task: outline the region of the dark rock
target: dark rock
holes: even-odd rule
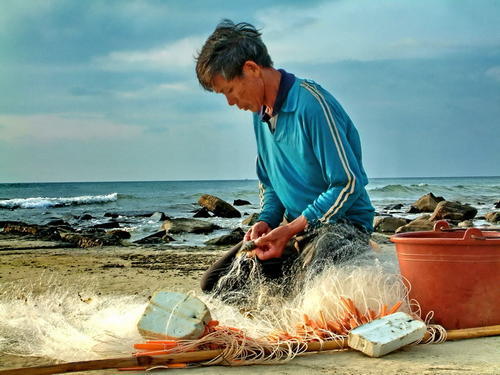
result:
[[[85,221],[93,219],[93,216],[89,214],[85,214],[76,218],[80,220],[85,220]]]
[[[241,213],[237,210],[231,205],[223,200],[217,197],[207,194],[205,194],[199,198],[198,203],[201,206],[206,208],[216,216],[220,217],[231,218],[237,218],[241,217]]]
[[[131,235],[129,232],[122,230],[115,230],[117,229],[107,232],[107,234],[112,236],[117,237],[121,239],[128,239],[132,236]]]
[[[55,219],[50,221],[45,225],[52,226],[71,226],[67,222],[61,219]]]
[[[200,209],[195,211],[195,213],[193,216],[193,217],[198,218],[207,218],[212,217],[212,216],[205,206]]]
[[[400,210],[403,206],[403,204],[399,203],[397,204],[389,205],[384,207],[384,210]]]
[[[498,201],[494,203],[494,207],[498,209],[499,207],[500,209],[500,201]]]
[[[250,202],[246,200],[237,199],[233,201],[233,205],[236,206],[251,205],[251,202]]]
[[[134,243],[139,244],[159,244],[167,242],[175,241],[175,239],[168,235],[165,230],[161,230],[163,231],[160,231],[145,237],[136,241],[134,241]]]
[[[490,222],[495,223],[500,222],[500,212],[491,212],[486,214],[485,215],[485,219]]]
[[[409,209],[408,208],[407,213],[420,213],[421,211],[412,205],[411,205]]]
[[[103,229],[98,228],[94,228],[90,227],[92,228],[78,229],[75,231],[78,233],[82,233],[84,232],[88,234],[104,234],[107,232]]]
[[[225,235],[206,241],[205,244],[218,246],[233,245],[237,244],[242,241],[245,234],[245,232],[240,228],[236,228],[229,234]]]
[[[27,224],[19,221],[12,221],[8,220],[4,221],[5,220],[0,220],[0,228],[2,228],[8,225],[25,225]]]
[[[111,221],[109,222],[97,224],[92,226],[92,228],[101,229],[109,229],[118,228],[120,227],[120,223],[119,222]]]
[[[186,232],[190,233],[203,234],[211,233],[214,229],[220,229],[219,226],[202,220],[185,218],[179,218],[177,219],[171,219],[164,221],[162,228],[163,229],[172,234]]]
[[[107,217],[116,218],[120,216],[118,213],[112,213],[106,212],[104,215],[104,217]]]
[[[109,246],[114,246],[121,245],[121,239],[112,235],[91,233],[87,232],[78,233],[72,232],[65,233],[61,233],[61,238],[65,241],[72,243],[79,247],[84,248],[94,247]]]
[[[249,217],[245,218],[242,222],[242,225],[246,225],[251,226],[256,223],[259,217],[259,213],[252,213]]]
[[[405,225],[398,228],[397,229],[395,233],[413,232],[416,231],[428,231],[433,230],[434,224],[432,221],[428,220],[414,220],[409,223]]]
[[[443,197],[437,197],[431,192],[421,197],[415,202],[412,205],[417,211],[414,212],[433,212],[440,201],[441,202],[445,200]]]
[[[462,204],[458,202],[442,201],[436,207],[430,219],[432,221],[444,219],[449,220],[461,221],[466,220],[473,219],[477,213],[477,209],[467,204]]]
[[[40,239],[45,240],[57,241],[61,239],[59,232],[55,227],[45,226],[33,224],[19,223],[21,224],[6,224],[2,232],[7,233],[22,235],[32,235]]]
[[[403,218],[393,217],[375,217],[373,225],[376,232],[385,233],[394,233],[398,228],[407,224],[408,220]]]

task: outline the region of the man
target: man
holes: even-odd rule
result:
[[[203,46],[197,58],[196,74],[200,83],[206,90],[224,94],[229,105],[253,112],[253,120],[257,146],[257,173],[260,183],[262,209],[258,220],[245,235],[245,241],[254,241],[255,248],[252,253],[261,261],[265,276],[278,279],[285,272],[284,265],[290,257],[290,244],[299,252],[307,253],[308,262],[314,259],[319,263],[340,260],[340,251],[347,257],[367,248],[368,238],[371,231],[374,211],[365,188],[368,181],[362,165],[360,140],[353,123],[333,96],[313,81],[300,79],[283,70],[276,70],[258,31],[248,23],[235,24],[229,20],[223,20]],[[202,282],[202,289],[209,292],[224,274],[242,245],[237,245],[207,271]],[[330,235],[343,240],[330,242],[323,240]],[[318,251],[322,247],[329,250]]]

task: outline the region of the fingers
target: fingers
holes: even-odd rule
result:
[[[257,240],[255,239],[259,238],[258,232],[256,230],[252,229],[252,234],[251,232],[250,239],[253,240]]]
[[[254,240],[254,242],[255,246],[259,248],[263,248],[265,243],[267,242],[265,238],[265,237],[260,236],[262,237],[259,238]]]
[[[251,240],[255,240],[259,238],[268,233],[267,231],[257,230],[255,227],[253,230],[252,228],[251,239]]]
[[[263,261],[275,258],[279,258],[280,256],[279,252],[275,249],[273,249],[263,250],[259,248],[253,251],[258,258]]]

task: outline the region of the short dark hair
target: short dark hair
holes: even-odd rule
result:
[[[219,73],[224,79],[229,80],[242,75],[242,69],[245,62],[250,60],[263,67],[272,67],[273,63],[269,55],[266,47],[261,38],[261,34],[253,25],[244,22],[236,24],[228,19],[224,19],[217,25],[215,30],[207,40],[196,58],[196,73],[201,86],[208,91],[213,91],[213,86],[212,82],[214,77]]]

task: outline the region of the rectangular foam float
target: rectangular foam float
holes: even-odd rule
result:
[[[211,319],[211,315],[206,305],[198,298],[181,293],[161,291],[154,294],[144,312],[138,324],[138,329],[142,336],[146,338],[169,339],[169,338],[182,339],[196,339],[202,336],[204,332],[205,326]]]
[[[358,350],[371,357],[379,357],[412,343],[423,338],[426,331],[426,327],[425,323],[419,320],[415,320],[407,314],[402,312],[398,312],[383,317],[358,327],[349,332],[348,339],[348,346],[356,350]]]

